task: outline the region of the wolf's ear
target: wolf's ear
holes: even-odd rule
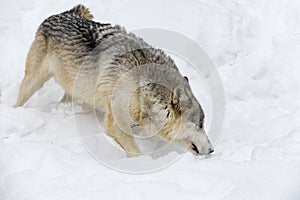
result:
[[[179,112],[180,110],[180,104],[182,97],[183,99],[184,94],[184,90],[182,85],[178,85],[180,86],[176,86],[173,91],[172,96],[172,101],[171,103],[174,109]]]
[[[188,83],[189,81],[189,80],[187,76],[184,76],[184,78]]]

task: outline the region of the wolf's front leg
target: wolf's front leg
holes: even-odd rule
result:
[[[72,96],[71,96],[65,92],[63,97],[62,97],[60,101],[61,103],[65,103],[72,102]]]
[[[107,112],[105,117],[105,121],[106,127],[108,131],[110,136],[114,138],[114,139],[125,151],[128,157],[134,157],[139,155],[140,153],[140,151],[133,137],[130,135],[121,130],[114,120],[112,115],[111,112]]]

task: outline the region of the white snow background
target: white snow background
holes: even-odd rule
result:
[[[0,200],[48,200],[136,199],[243,200],[300,200],[300,194],[300,2],[296,0],[174,0],[155,1],[151,0],[117,0],[87,1],[82,2],[66,0],[54,1],[30,0],[1,0],[0,5],[0,182]],[[197,160],[189,153],[185,153],[182,158],[169,167],[153,173],[137,175],[123,173],[112,170],[96,162],[84,149],[75,130],[73,118],[70,114],[71,108],[70,104],[60,104],[59,100],[63,94],[62,89],[52,79],[34,95],[23,108],[12,108],[17,96],[18,87],[23,77],[26,55],[38,26],[45,18],[72,8],[79,2],[90,8],[97,21],[119,24],[130,30],[152,27],[172,30],[188,36],[204,48],[215,63],[222,79],[226,95],[226,116],[222,136],[215,147],[215,155],[209,159]],[[197,92],[197,84],[192,85],[193,90]],[[182,70],[183,75],[189,73]]]

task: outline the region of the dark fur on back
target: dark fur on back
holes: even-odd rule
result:
[[[84,9],[79,5],[68,11],[55,15],[51,16],[44,21],[39,27],[39,31],[47,37],[53,37],[59,42],[65,43],[67,45],[76,45],[74,46],[81,44],[80,46],[81,48],[85,46],[88,50],[95,48],[101,41],[103,39],[115,33],[120,31],[120,27],[113,27],[111,24],[94,22],[90,20],[92,18],[85,18],[86,14],[82,14],[81,11]]]

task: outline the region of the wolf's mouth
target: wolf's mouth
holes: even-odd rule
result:
[[[191,147],[193,151],[195,151],[198,155],[200,153],[197,147],[194,143],[191,143],[192,147]]]

